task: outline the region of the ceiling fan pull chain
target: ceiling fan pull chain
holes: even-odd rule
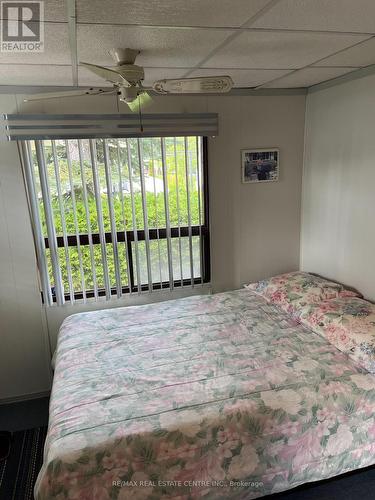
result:
[[[143,134],[144,129],[143,128],[142,114],[141,105],[141,100],[139,96],[138,100],[139,106],[139,112],[140,126],[140,130]]]

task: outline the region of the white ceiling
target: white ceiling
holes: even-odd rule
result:
[[[142,50],[137,62],[145,67],[146,85],[159,78],[227,74],[231,75],[237,87],[289,88],[310,86],[375,63],[375,0],[76,0],[76,20],[68,24],[67,3],[74,4],[74,0],[45,0],[45,53],[0,53],[0,85],[71,85],[91,86],[102,85],[102,81],[82,67],[75,68],[75,60],[105,65],[114,65],[107,51],[113,47],[129,47]]]

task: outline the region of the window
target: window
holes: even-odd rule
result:
[[[207,184],[206,142],[203,137],[149,137],[120,139],[78,139],[22,141],[22,150],[44,300],[48,303],[70,301],[92,297],[117,295],[162,289],[198,285],[210,280]]]

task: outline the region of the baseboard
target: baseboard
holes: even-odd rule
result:
[[[15,403],[36,399],[48,397],[50,396],[50,391],[44,391],[42,392],[34,393],[17,396],[9,398],[0,399],[0,405]]]

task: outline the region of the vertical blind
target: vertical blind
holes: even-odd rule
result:
[[[43,297],[46,304],[60,304],[104,296],[108,299],[113,296],[180,287],[194,287],[209,281],[209,243],[207,189],[207,170],[204,139],[199,136],[177,137],[26,140],[19,141],[27,188]]]

